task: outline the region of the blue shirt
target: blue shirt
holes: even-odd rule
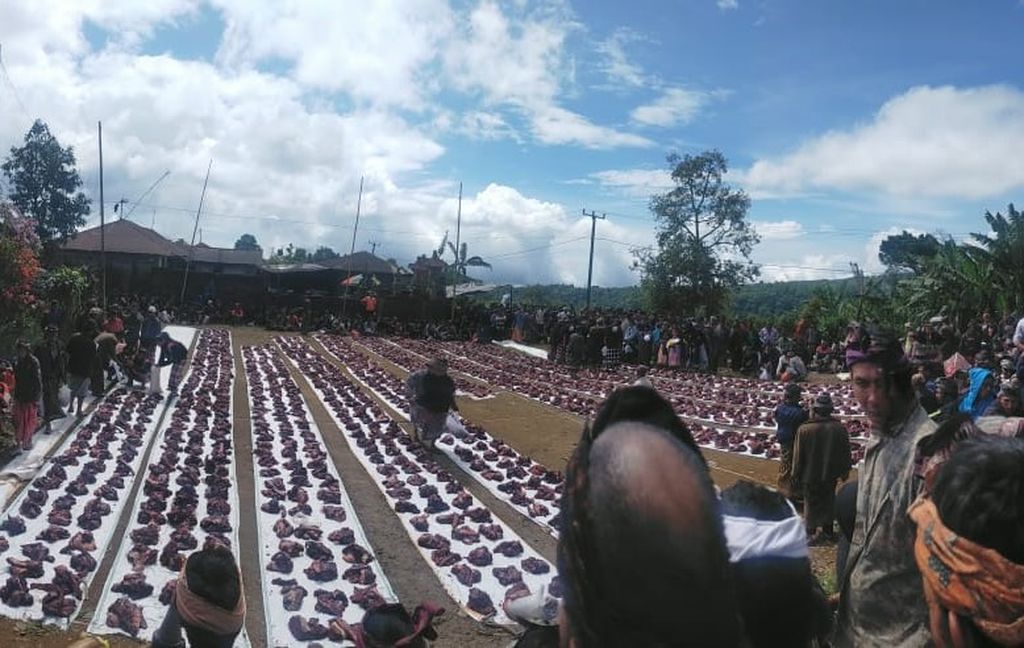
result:
[[[779,443],[788,445],[793,443],[799,426],[808,420],[808,413],[801,406],[793,404],[781,403],[775,410],[774,417],[777,424],[777,439]]]

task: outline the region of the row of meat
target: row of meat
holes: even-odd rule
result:
[[[453,417],[449,419],[448,432],[438,440],[438,447],[463,470],[497,497],[553,535],[557,536],[563,477],[559,472],[550,470],[518,452],[508,444],[492,436],[482,427],[462,422]],[[368,388],[403,418],[409,420],[409,408],[402,381],[370,360],[355,347],[350,338],[328,335],[316,337],[324,348],[342,362],[361,384]]]
[[[396,421],[379,407],[339,370],[298,338],[278,338],[277,342],[292,362],[309,382],[341,430],[352,451],[374,480],[426,561],[432,565],[446,591],[475,618],[490,618],[499,623],[509,623],[499,604],[509,594],[535,590],[546,585],[555,595],[559,590],[551,565],[526,544],[505,524],[480,503],[448,472],[438,465],[428,452],[412,442]]]
[[[289,646],[329,639],[340,642],[345,636],[343,623],[359,623],[365,611],[381,603],[396,601],[396,596],[374,556],[358,518],[299,389],[281,358],[269,345],[242,348],[252,422],[258,530],[266,625],[270,646]]]
[[[226,330],[205,329],[199,335],[187,379],[157,435],[148,465],[142,476],[142,486],[131,506],[128,530],[117,551],[90,630],[102,634],[117,632],[141,638],[150,638],[166,614],[176,582],[187,554],[200,548],[221,544],[237,554],[239,518],[232,429],[233,360],[230,336]]]

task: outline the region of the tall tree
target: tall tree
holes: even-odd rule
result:
[[[72,147],[63,148],[42,120],[36,120],[24,138],[24,146],[11,148],[7,160],[0,166],[10,185],[8,195],[12,203],[36,222],[36,230],[42,244],[49,247],[62,242],[84,224],[90,211],[90,201],[80,190],[82,182],[76,168],[76,161]]]
[[[309,256],[308,260],[313,263],[317,263],[321,261],[325,261],[340,257],[340,255],[331,248],[326,246],[320,246],[311,254]]]
[[[973,246],[971,251],[983,258],[992,269],[992,281],[1001,302],[1000,307],[1007,311],[1020,311],[1024,305],[1024,212],[1018,211],[1011,202],[1008,206],[1006,216],[999,212],[993,214],[986,210],[985,219],[991,231],[986,234],[975,233],[971,235],[980,248]]]
[[[254,235],[247,233],[243,233],[236,241],[234,245],[234,250],[245,250],[249,251],[262,249],[258,243]]]
[[[666,193],[653,196],[649,203],[657,224],[657,249],[634,250],[636,268],[642,273],[641,283],[650,306],[658,310],[718,313],[724,308],[730,290],[756,277],[760,271],[750,260],[750,254],[760,238],[747,219],[751,199],[742,191],[731,188],[723,179],[727,169],[726,159],[719,151],[711,150],[695,156],[670,155],[667,161],[676,187]]]
[[[879,260],[890,269],[897,270],[908,270],[921,273],[927,260],[935,256],[939,251],[941,244],[933,234],[913,234],[905,230],[899,234],[891,235],[882,241],[879,248]]]

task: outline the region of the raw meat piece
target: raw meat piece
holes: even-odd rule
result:
[[[429,514],[434,514],[441,513],[450,509],[449,505],[436,493],[427,497],[427,505],[425,511]]]
[[[281,507],[280,500],[276,499],[272,499],[267,502],[261,505],[261,510],[267,513],[273,514],[277,514],[281,511]]]
[[[516,582],[506,591],[504,600],[513,600],[530,594],[531,590],[526,584],[521,581]]]
[[[207,512],[211,514],[222,516],[226,516],[230,514],[231,510],[230,504],[224,499],[214,499],[207,502]]]
[[[141,571],[145,566],[155,564],[158,556],[157,549],[143,545],[136,544],[128,551],[128,559],[135,570]]]
[[[184,564],[185,560],[185,556],[178,551],[178,545],[171,539],[160,552],[159,561],[162,566],[174,572],[179,572]]]
[[[411,526],[418,531],[425,532],[429,527],[429,521],[427,515],[421,514],[422,515],[417,515],[409,519]]]
[[[272,584],[280,586],[280,591],[283,598],[283,607],[288,611],[297,611],[301,608],[302,603],[308,592],[305,588],[300,585],[293,579],[282,579],[278,578],[271,581]]]
[[[141,608],[126,597],[119,597],[109,608],[107,614],[106,623],[108,627],[119,628],[124,631],[133,636],[137,636],[140,629],[148,627],[143,616]]]
[[[450,549],[450,541],[442,536],[435,534],[425,533],[420,536],[417,541],[418,546],[428,549],[434,550],[437,549]]]
[[[62,527],[54,526],[50,526],[37,535],[37,539],[49,543],[53,543],[67,538],[70,536],[70,532]]]
[[[492,569],[492,572],[495,577],[502,586],[508,586],[522,581],[522,573],[514,566],[510,566],[506,567],[496,567]]]
[[[297,641],[318,641],[327,638],[327,629],[321,625],[317,618],[306,618],[300,615],[295,615],[290,618],[288,624],[289,629]]]
[[[173,542],[179,550],[188,551],[198,548],[198,541],[189,529],[183,527],[173,532],[170,537],[170,542]]]
[[[550,582],[548,588],[548,593],[552,596],[557,598],[561,598],[563,593],[563,589],[562,582],[560,576],[555,576]]]
[[[499,541],[503,536],[503,531],[501,526],[496,524],[482,524],[479,528],[479,533],[486,538],[492,541]]]
[[[460,509],[467,509],[473,505],[473,497],[467,492],[462,492],[455,497],[452,501],[452,505]]]
[[[515,557],[521,555],[523,552],[523,546],[517,539],[512,541],[504,541],[497,544],[494,548],[495,553],[497,553],[507,557]]]
[[[315,611],[337,617],[341,617],[348,605],[348,599],[342,590],[318,590],[313,591],[317,602],[315,607]]]
[[[483,567],[492,564],[493,558],[490,551],[485,547],[478,547],[470,552],[467,557],[467,561],[474,566]]]
[[[333,552],[320,542],[316,541],[307,541],[305,544],[305,554],[310,558],[316,560],[334,560]]]
[[[34,597],[30,594],[28,585],[24,577],[17,576],[13,576],[8,578],[3,587],[0,587],[0,601],[11,607],[27,607],[34,604]]]
[[[54,558],[49,553],[49,548],[44,544],[36,542],[23,545],[21,549],[24,556],[33,560],[41,562],[53,562]]]
[[[279,551],[272,556],[269,563],[265,568],[269,571],[273,571],[283,573],[290,573],[293,569],[293,563],[291,558],[286,553]]]
[[[284,538],[290,536],[294,533],[294,527],[284,518],[280,518],[273,526],[273,530],[279,538]]]
[[[342,574],[343,579],[351,583],[359,585],[373,585],[376,581],[376,577],[372,569],[366,565],[359,564],[348,568]]]
[[[322,560],[314,560],[312,564],[303,571],[310,580],[321,582],[327,582],[335,580],[339,577],[336,563],[332,561]]]
[[[457,563],[451,570],[461,584],[468,587],[478,583],[481,581],[481,573],[477,570],[463,563]]]
[[[141,525],[154,524],[163,526],[167,520],[166,516],[162,513],[142,510],[140,509],[136,519],[137,523]]]
[[[42,610],[45,615],[61,618],[67,618],[74,614],[77,607],[76,599],[54,592],[50,592],[43,597],[42,604]]]
[[[443,549],[432,550],[431,559],[437,567],[444,567],[454,565],[462,560],[462,556],[447,549]]]
[[[51,510],[47,517],[48,522],[53,525],[64,526],[71,526],[71,516],[69,511],[65,510],[58,510]]]
[[[485,592],[477,588],[473,587],[470,591],[467,606],[469,609],[485,617],[490,616],[496,613],[493,603],[489,595]]]
[[[545,506],[538,502],[534,502],[528,506],[528,512],[531,517],[543,517],[549,515],[549,509]]]
[[[177,577],[167,582],[162,589],[158,600],[165,605],[169,605],[173,597],[177,584]]]
[[[328,540],[339,545],[346,545],[354,542],[354,531],[347,527],[343,527],[332,532],[328,536]]]
[[[345,562],[363,564],[368,564],[374,560],[373,555],[367,550],[361,546],[353,543],[345,547],[342,551],[342,557]]]
[[[45,504],[48,501],[49,495],[47,491],[36,489],[29,489],[26,494],[27,500],[41,506]]]
[[[550,565],[545,561],[531,557],[524,559],[521,563],[521,565],[526,572],[536,575],[548,573],[550,570]]]
[[[436,517],[436,521],[441,524],[448,525],[456,527],[462,524],[465,517],[457,513],[446,513]]]
[[[323,508],[323,513],[326,518],[338,522],[343,522],[346,518],[346,512],[344,508],[340,506],[326,505]]]
[[[127,573],[120,582],[115,584],[111,587],[111,591],[118,593],[124,594],[130,598],[136,600],[150,596],[155,588],[146,581],[145,575],[141,573]]]
[[[432,484],[425,484],[420,486],[418,490],[419,495],[423,498],[427,498],[438,493],[438,490],[436,486]]]
[[[90,552],[96,550],[96,544],[92,533],[88,531],[81,531],[72,536],[68,544],[59,552],[63,554],[71,553],[73,550]]]
[[[304,549],[302,544],[293,540],[283,539],[279,542],[279,550],[292,558],[295,558],[303,554]]]
[[[95,559],[88,553],[83,552],[74,555],[69,562],[70,566],[79,574],[86,574],[96,569],[97,563]]]
[[[205,531],[212,532],[227,533],[231,531],[232,527],[227,517],[218,515],[216,516],[209,516],[203,519],[199,526]]]
[[[420,510],[418,506],[406,500],[401,500],[395,503],[395,511],[399,513],[406,513],[419,514]]]
[[[9,570],[12,576],[27,578],[41,578],[43,575],[43,566],[41,562],[29,559],[23,559],[8,557],[6,560],[10,566]]]
[[[19,513],[24,517],[28,519],[34,519],[41,514],[41,506],[33,501],[26,500],[21,503],[19,509]]]
[[[474,544],[479,542],[479,533],[467,525],[463,525],[455,528],[452,533],[453,538],[465,544]]]
[[[144,527],[138,528],[132,531],[129,535],[132,541],[138,544],[151,545],[156,545],[159,541],[159,527],[153,524],[151,524]]]
[[[302,524],[295,529],[294,535],[297,539],[318,541],[322,535],[322,531],[318,526],[307,524]]]
[[[493,520],[489,510],[481,507],[474,507],[466,511],[466,516],[475,523],[489,523]]]
[[[359,606],[367,611],[374,609],[385,603],[383,598],[375,586],[370,586],[365,588],[355,587],[355,591],[351,597],[351,602]]]
[[[9,548],[9,542],[5,536],[0,535],[0,553],[6,552]]]

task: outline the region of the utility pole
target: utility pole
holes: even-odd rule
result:
[[[211,157],[208,167],[196,215],[194,227],[190,246],[188,251],[189,255],[186,261],[180,300],[181,305],[184,306],[186,293],[187,284],[190,266],[194,252],[195,241],[198,228],[199,220],[207,188],[210,172],[212,168],[212,159]]]
[[[379,243],[374,241],[370,240],[372,241],[368,241],[368,243],[371,247],[371,256],[375,255],[375,250],[378,244]]]
[[[123,220],[125,216],[125,207],[129,201],[123,197],[115,203],[114,207],[114,211],[119,213],[119,220]]]
[[[106,273],[105,250],[105,221],[104,198],[103,167],[102,136],[102,123],[98,122],[99,164],[100,215],[101,225],[100,239],[101,247],[101,280],[102,302],[104,311],[106,314],[107,306],[107,288]]]
[[[451,310],[451,318],[454,323],[456,308],[456,302],[458,281],[459,263],[459,258],[461,250],[460,244],[461,218],[461,207],[463,186],[460,180],[457,216],[456,240],[455,251],[455,263],[453,285],[453,290]]]
[[[352,258],[354,254],[358,227],[361,209],[361,199],[363,191],[364,181],[364,177],[361,175],[357,205],[352,240],[350,251],[347,261],[345,288],[343,295],[342,312],[342,317],[346,315],[348,296],[352,267]]]
[[[588,275],[586,295],[586,310],[590,311],[591,301],[592,276],[596,225],[596,219],[606,219],[605,213],[598,216],[596,212],[592,210],[589,214],[584,208],[582,211],[583,216],[592,218],[592,225],[590,241],[590,248],[588,270]]]

